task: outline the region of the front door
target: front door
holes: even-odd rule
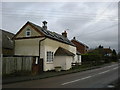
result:
[[[32,69],[32,73],[35,74],[37,74],[43,72],[43,59],[38,60],[40,59],[37,57],[33,57]]]

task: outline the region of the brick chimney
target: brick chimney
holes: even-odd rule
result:
[[[47,22],[45,21],[42,22],[43,24],[42,28],[43,27],[46,31],[47,29]]]
[[[67,32],[65,30],[62,34],[62,37],[63,35],[66,39],[67,37]]]

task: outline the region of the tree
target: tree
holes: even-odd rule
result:
[[[116,56],[117,54],[115,49],[113,49],[112,54]]]
[[[99,48],[103,48],[103,46],[99,45],[98,49]]]
[[[118,60],[116,51],[117,50],[113,49],[112,54],[112,59],[113,61],[117,61]]]
[[[120,59],[120,52],[118,52],[118,59]]]

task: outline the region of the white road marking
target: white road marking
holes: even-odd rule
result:
[[[117,66],[119,65],[117,64],[109,66],[108,66],[101,68],[96,69],[94,70],[98,70],[110,67]]]
[[[115,67],[114,69],[113,67],[113,70],[118,68],[119,67]]]
[[[107,70],[103,72],[101,72],[95,75],[102,74],[106,73],[112,70]]]
[[[82,78],[71,81],[61,84],[62,85],[64,85],[76,82],[78,81],[87,79],[98,75],[106,73],[113,70],[117,69],[119,67],[115,67],[115,68],[101,72],[100,73],[89,76]],[[112,66],[113,66],[113,65],[112,64]]]
[[[116,66],[117,65],[118,67],[118,64],[114,64],[116,65],[106,66],[109,67]]]
[[[61,84],[64,85],[75,82],[86,79],[91,77],[93,76],[89,76],[87,77],[86,77],[79,79],[68,82]]]
[[[93,69],[95,70],[93,71],[99,70],[110,67],[117,66],[120,64],[114,64],[116,65],[106,66],[102,68]]]

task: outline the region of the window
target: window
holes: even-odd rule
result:
[[[53,60],[53,52],[49,51],[47,51],[47,62],[52,62]]]
[[[30,37],[31,35],[31,31],[32,30],[28,29],[26,31],[26,37]]]

